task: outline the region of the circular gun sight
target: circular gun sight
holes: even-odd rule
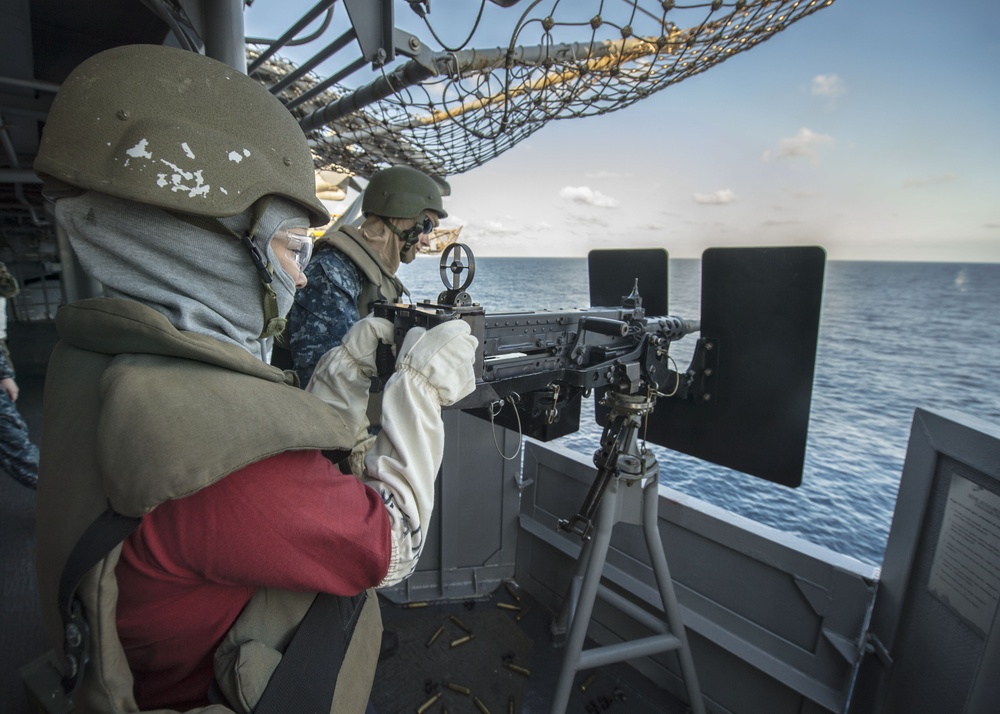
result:
[[[443,251],[440,262],[440,276],[446,290],[439,295],[437,302],[442,305],[457,306],[468,306],[472,304],[472,298],[466,290],[473,280],[475,275],[475,258],[471,250],[467,245],[460,243],[453,243]],[[462,273],[466,274],[462,281]]]

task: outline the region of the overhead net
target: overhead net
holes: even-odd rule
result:
[[[713,66],[768,39],[805,17],[832,4],[834,0],[735,0],[681,5],[669,0],[540,0],[505,10],[511,24],[508,46],[477,50],[475,27],[461,47],[444,47],[438,39],[431,14],[425,17],[427,29],[419,38],[434,49],[433,68],[438,74],[422,71],[415,61],[383,70],[383,77],[394,93],[307,130],[320,169],[333,169],[367,177],[385,165],[406,163],[438,177],[462,173],[501,154],[552,121],[597,115],[619,110]],[[334,104],[356,101],[353,90],[336,84],[291,108],[301,120]],[[268,85],[289,73],[291,64],[275,56],[254,74]],[[290,84],[278,95],[287,103],[313,90],[321,80],[312,74]]]

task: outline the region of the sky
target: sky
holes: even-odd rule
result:
[[[445,225],[463,225],[462,238],[478,255],[585,256],[591,248],[664,246],[672,257],[697,257],[709,246],[822,245],[833,260],[905,260],[1000,263],[1000,34],[1000,4],[978,0],[928,1],[836,0],[833,5],[797,22],[768,41],[620,111],[602,116],[553,122],[489,163],[451,178]],[[245,15],[247,36],[276,36],[315,2],[309,0],[257,0]],[[468,31],[480,4],[471,0],[432,0],[430,20],[441,36],[456,37]],[[511,26],[529,0],[503,10],[488,2],[483,46],[490,47],[489,24]],[[419,36],[428,35],[404,2],[396,2],[397,24]],[[339,4],[334,24],[339,34],[346,21]]]

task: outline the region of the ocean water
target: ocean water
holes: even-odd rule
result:
[[[779,486],[660,447],[652,447],[660,465],[662,482],[682,492],[874,565],[882,563],[914,410],[918,407],[955,409],[1000,424],[1000,264],[849,262],[832,261],[827,264],[807,452],[802,484],[797,490]],[[470,294],[490,313],[525,310],[580,308],[589,306],[587,260],[582,258],[478,258]],[[670,260],[670,313],[688,318],[700,317],[700,260]],[[422,256],[399,272],[415,300],[434,299],[442,289],[438,258]],[[597,446],[602,429],[593,419],[593,398],[585,401],[580,430],[558,442],[590,457]],[[670,350],[681,367],[685,367],[695,340],[688,337]]]

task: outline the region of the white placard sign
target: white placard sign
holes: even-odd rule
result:
[[[989,632],[1000,597],[1000,497],[967,479],[953,473],[941,530],[934,556],[928,586],[932,593],[982,634]]]

